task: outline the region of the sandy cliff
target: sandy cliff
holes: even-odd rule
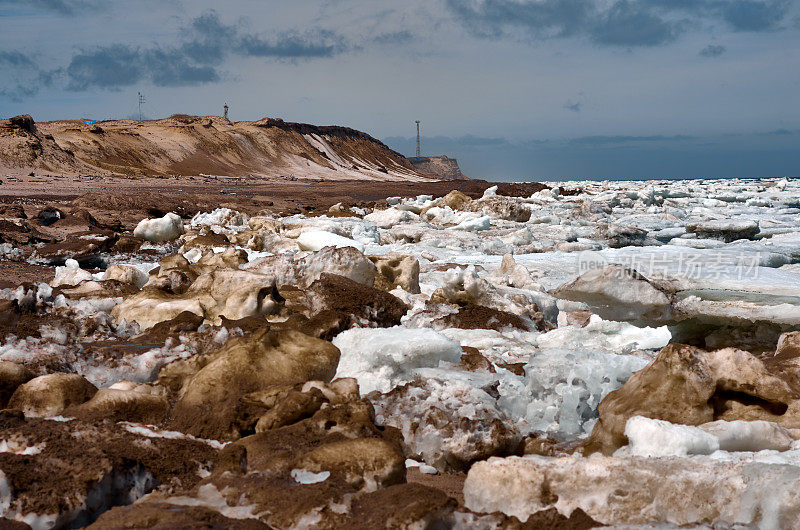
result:
[[[29,115],[0,121],[0,171],[13,175],[30,173],[153,175],[209,175],[286,177],[304,179],[426,180],[431,176],[412,165],[406,158],[365,133],[349,128],[332,126],[326,127],[294,123],[268,118],[258,121],[231,122],[223,118],[177,115],[166,119],[141,122],[131,120],[103,121],[88,125],[79,120],[35,123]]]

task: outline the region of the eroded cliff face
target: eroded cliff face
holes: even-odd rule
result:
[[[456,159],[443,156],[419,157],[408,158],[414,168],[426,174],[435,176],[443,180],[464,180],[469,179],[461,171]]]
[[[176,115],[166,119],[141,122],[131,120],[105,121],[89,125],[78,120],[35,123],[29,115],[0,121],[0,169],[10,174],[26,174],[31,171],[70,174],[175,175],[221,175],[241,177],[253,176],[335,180],[354,179],[381,180],[422,180],[432,178],[413,166],[406,158],[365,133],[344,127],[323,127],[268,118],[257,121],[231,122],[223,118]]]

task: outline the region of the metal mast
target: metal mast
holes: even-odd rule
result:
[[[416,149],[416,156],[417,158],[421,157],[420,131],[420,120],[415,120],[417,130]]]
[[[142,106],[146,101],[144,96],[140,91],[138,94],[138,103],[139,117],[139,121],[143,121],[142,112]]]
[[[229,107],[227,103],[225,103],[224,108],[224,117],[227,121],[228,119],[228,115]]]

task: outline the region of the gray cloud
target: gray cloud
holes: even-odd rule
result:
[[[311,29],[303,33],[292,31],[281,32],[268,37],[245,32],[241,25],[225,25],[216,12],[211,10],[193,19],[190,25],[181,32],[179,43],[173,46],[145,48],[119,44],[84,50],[73,56],[66,70],[68,78],[68,90],[81,91],[91,88],[116,89],[148,80],[158,86],[182,86],[195,85],[219,81],[223,75],[219,68],[225,58],[230,55],[271,59],[295,62],[299,60],[332,57],[349,50],[350,46],[344,38],[330,31],[318,29]]]
[[[551,0],[520,2],[509,0],[487,0],[477,3],[473,0],[468,1],[458,0],[446,0],[446,6],[456,17],[458,21],[479,37],[492,38],[501,38],[509,27],[522,28],[539,38],[572,36],[581,32],[587,26],[593,10],[591,2],[584,0],[569,1]]]
[[[383,45],[404,44],[412,42],[415,36],[408,30],[402,30],[393,32],[379,34],[371,39],[374,43]]]
[[[0,7],[5,6],[20,6],[40,10],[53,12],[62,15],[71,16],[85,10],[95,10],[102,7],[101,3],[95,1],[83,0],[0,0]]]
[[[727,50],[726,46],[709,44],[709,45],[702,49],[698,54],[704,57],[717,57],[723,55]]]
[[[790,0],[617,0],[610,4],[601,0],[444,0],[447,8],[459,23],[477,37],[496,39],[513,35],[514,30],[520,30],[536,39],[584,37],[601,46],[618,47],[652,47],[668,44],[701,20],[723,23],[736,31],[771,31],[779,28],[789,11]]]
[[[694,137],[685,135],[663,136],[664,135],[642,136],[634,136],[616,135],[612,136],[596,135],[594,136],[585,136],[572,139],[568,142],[574,145],[578,144],[583,145],[600,145],[623,144],[657,142],[670,142],[686,140],[693,140]]]

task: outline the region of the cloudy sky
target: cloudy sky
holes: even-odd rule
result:
[[[405,154],[414,154],[414,119],[423,120],[423,152],[457,157],[468,176],[502,179],[577,177],[800,176],[800,0],[226,0],[0,0],[0,117],[29,113],[37,120],[83,117],[101,119],[136,116],[138,91],[146,94],[145,115],[154,119],[177,113],[220,114],[226,101],[234,121],[278,116],[290,121],[346,125],[369,132]]]

